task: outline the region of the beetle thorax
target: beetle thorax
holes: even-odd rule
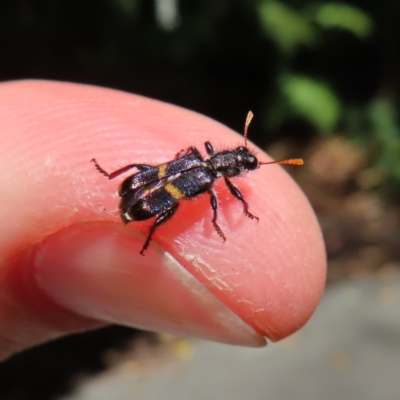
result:
[[[238,176],[247,170],[255,170],[258,166],[258,161],[254,155],[245,147],[239,147],[232,151],[223,151],[218,153],[211,157],[208,161],[210,167],[214,172],[217,177],[225,176],[230,177]]]

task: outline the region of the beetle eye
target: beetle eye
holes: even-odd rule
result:
[[[252,170],[256,169],[258,166],[258,159],[257,161],[256,157],[249,155],[246,160],[246,168]]]

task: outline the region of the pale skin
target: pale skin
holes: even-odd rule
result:
[[[218,221],[227,239],[225,244],[213,228],[209,198],[205,195],[198,199],[182,203],[173,219],[158,230],[144,257],[139,255],[150,221],[123,225],[117,212],[118,199],[115,195],[118,185],[125,176],[110,181],[98,173],[90,162],[93,157],[109,172],[131,163],[159,164],[169,160],[182,149],[195,145],[205,157],[204,142],[209,141],[218,149],[243,145],[242,138],[223,125],[195,113],[138,96],[94,87],[53,82],[26,81],[0,84],[0,163],[1,167],[0,216],[3,233],[0,238],[0,359],[4,359],[19,351],[62,336],[114,323],[250,346],[263,346],[265,337],[276,340],[286,337],[304,325],[319,302],[325,282],[326,262],[322,237],[314,215],[303,193],[279,165],[267,165],[233,181],[248,202],[250,212],[260,218],[259,223],[244,216],[241,204],[230,196],[221,178],[214,187],[218,196]],[[259,160],[269,161],[268,156],[249,143],[249,148],[254,149]],[[239,126],[246,114],[237,117]]]

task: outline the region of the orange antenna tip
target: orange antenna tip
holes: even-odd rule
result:
[[[300,166],[304,165],[304,161],[301,159],[285,159],[283,160],[279,160],[268,162],[262,162],[258,163],[261,165],[272,164],[278,164],[293,165]]]
[[[282,164],[295,165],[300,166],[304,165],[304,161],[301,159],[287,159],[289,160],[284,160],[281,162]]]

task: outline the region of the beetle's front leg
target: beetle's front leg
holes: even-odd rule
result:
[[[255,219],[259,222],[259,217],[255,216],[248,211],[248,204],[244,199],[239,189],[235,186],[232,183],[226,176],[224,176],[225,182],[231,194],[241,202],[242,201],[244,214],[251,219]]]
[[[218,234],[222,238],[225,243],[226,239],[226,238],[222,230],[217,223],[217,215],[218,201],[215,193],[214,190],[210,189],[209,188],[208,192],[210,195],[210,201],[213,212],[213,216],[212,221],[214,227]]]
[[[207,142],[204,143],[207,154],[211,157],[212,156],[215,154],[215,151],[211,143],[207,141]]]

